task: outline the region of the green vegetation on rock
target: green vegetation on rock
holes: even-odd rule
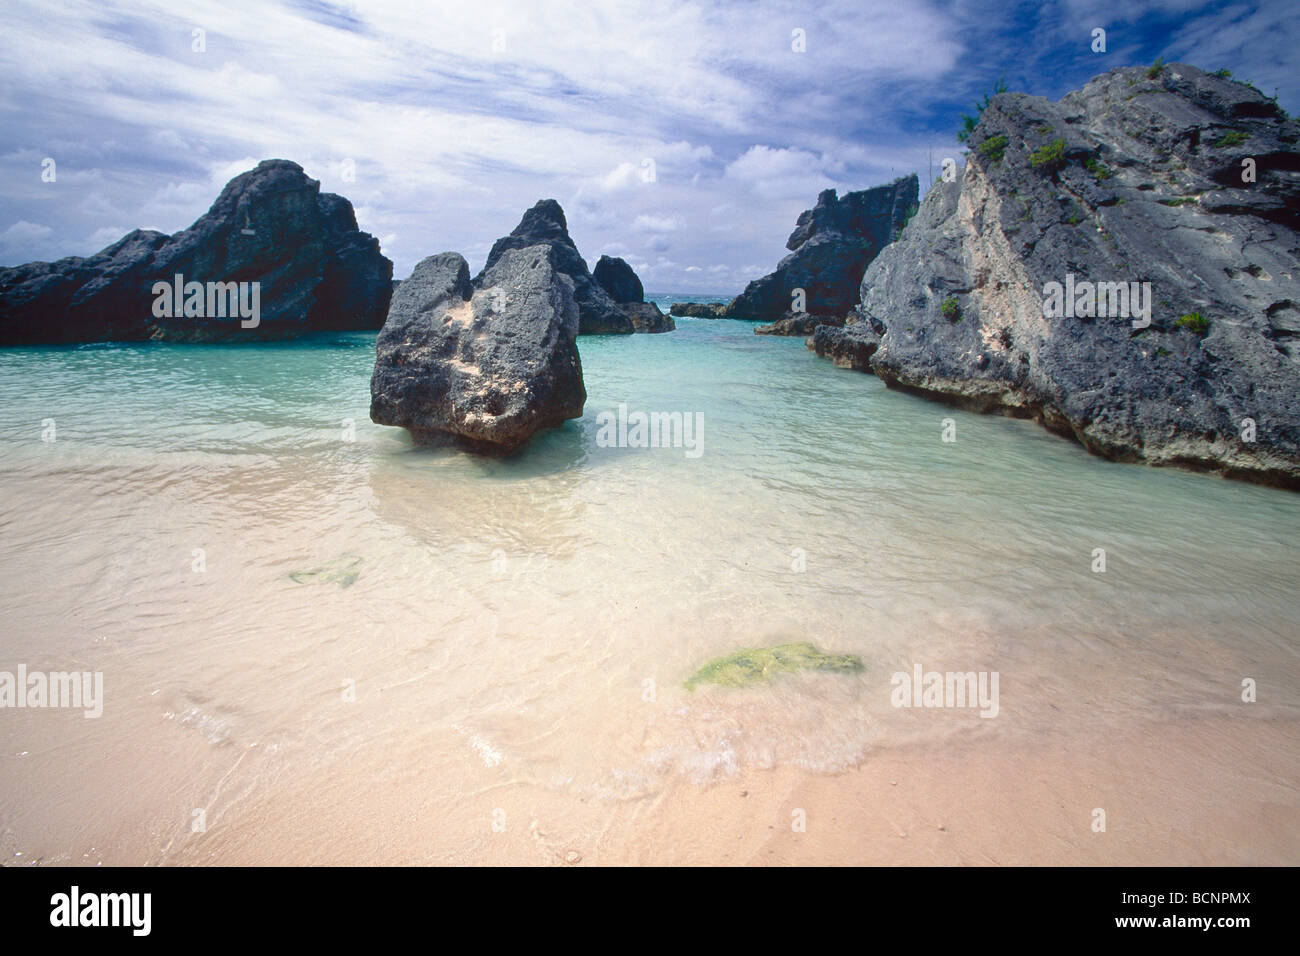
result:
[[[1203,334],[1208,330],[1209,324],[1209,320],[1198,312],[1195,312],[1182,315],[1174,324],[1179,327],[1188,329],[1197,334]]]
[[[1092,176],[1099,182],[1106,180],[1113,176],[1113,171],[1102,162],[1094,158],[1090,158],[1085,161],[1085,167]]]
[[[999,134],[984,141],[977,149],[980,155],[997,165],[1003,159],[1004,151],[1010,140],[1006,135]]]
[[[1064,157],[1066,142],[1063,138],[1058,138],[1034,151],[1030,155],[1030,162],[1033,167],[1046,169],[1050,171],[1057,169],[1064,163]]]
[[[1149,79],[1156,79],[1160,74],[1164,66],[1164,60],[1162,57],[1156,59],[1150,67],[1146,71],[1146,77]]]
[[[692,691],[698,684],[712,684],[721,686],[742,687],[771,682],[777,675],[803,670],[820,670],[842,672],[859,672],[865,667],[857,655],[833,655],[821,653],[812,643],[801,642],[766,648],[745,649],[709,662],[688,679],[683,686]]]
[[[940,310],[942,315],[951,322],[959,322],[961,318],[961,311],[959,302],[956,298],[951,296],[944,299],[941,305]]]
[[[337,583],[342,589],[350,586],[359,576],[358,568],[362,561],[362,557],[353,555],[343,555],[328,562],[324,566],[307,571],[294,572],[288,576],[298,584],[322,584]]]
[[[1248,134],[1237,130],[1233,130],[1226,133],[1211,145],[1218,148],[1230,147],[1240,145],[1248,139]]]

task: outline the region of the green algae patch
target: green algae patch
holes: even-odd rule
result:
[[[340,588],[346,588],[356,581],[359,576],[359,566],[363,560],[360,556],[344,555],[330,561],[323,566],[312,570],[295,572],[288,576],[298,584],[324,584],[337,583]]]
[[[698,684],[713,684],[721,686],[743,687],[770,682],[779,675],[806,669],[845,672],[859,672],[865,667],[857,655],[835,655],[822,653],[813,644],[804,642],[781,645],[770,648],[745,649],[709,662],[688,679],[683,686],[692,691]]]

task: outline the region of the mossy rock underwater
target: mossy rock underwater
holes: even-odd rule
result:
[[[330,561],[322,567],[306,571],[294,572],[288,576],[298,584],[323,584],[336,583],[342,588],[346,588],[356,581],[359,576],[358,568],[362,561],[362,557],[353,555],[344,555]]]
[[[683,686],[692,691],[697,684],[713,684],[721,686],[742,687],[771,682],[777,675],[806,669],[845,672],[859,672],[864,666],[859,656],[824,654],[809,642],[780,645],[770,648],[745,649],[709,662],[688,679]]]

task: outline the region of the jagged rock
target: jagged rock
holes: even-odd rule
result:
[[[856,304],[861,276],[872,259],[894,239],[917,204],[918,182],[914,174],[871,189],[847,193],[840,199],[833,188],[822,191],[815,207],[802,213],[786,244],[792,253],[781,260],[774,272],[748,284],[744,292],[729,303],[724,312],[728,317],[758,319],[774,323],[794,306],[793,289],[804,289],[803,313],[842,316]]]
[[[1107,458],[1191,467],[1288,487],[1300,487],[1300,360],[1293,337],[1300,332],[1300,234],[1300,128],[1257,90],[1183,64],[1170,64],[1150,79],[1141,68],[1122,68],[1100,76],[1058,102],[1011,93],[995,96],[970,139],[972,150],[960,182],[935,184],[899,240],[872,262],[862,280],[861,323],[813,335],[826,355],[861,356],[880,337],[866,364],[887,383],[972,408],[1034,418]],[[1043,304],[1068,276],[1070,283],[1150,283],[1150,324],[1141,316],[1119,315],[1118,286],[1103,287],[1108,314],[1061,318]],[[1258,181],[1242,183],[1243,160],[1254,159]]]
[[[642,283],[630,265],[621,258],[602,255],[592,273],[594,279],[609,295],[619,305],[644,302],[644,291]]]
[[[845,316],[819,315],[807,313],[796,313],[788,311],[773,323],[756,326],[754,330],[755,334],[784,336],[809,335],[820,325],[839,327],[845,324]]]
[[[373,237],[358,230],[351,204],[342,197],[327,193],[294,162],[270,159],[231,180],[206,214],[187,229],[172,236],[137,229],[90,258],[69,257],[52,263],[35,262],[0,270],[0,345],[41,344],[154,339],[195,342],[289,338],[306,332],[377,328],[383,323],[391,293],[392,266]],[[161,315],[154,283],[174,284],[176,275],[205,286],[195,314],[185,316],[185,301],[174,302],[171,316]],[[252,306],[253,281],[257,283],[257,318],[243,318],[221,289],[210,296],[209,283],[247,283],[245,304]],[[225,306],[226,316],[217,315],[217,305]]]
[[[557,268],[572,280],[580,315],[579,334],[632,334],[635,330],[633,322],[600,285],[596,283],[568,233],[565,215],[557,201],[549,199],[539,201],[525,213],[520,222],[510,234],[497,240],[490,251],[484,272],[491,268],[504,253],[510,250],[545,244],[554,248]]]
[[[371,419],[379,424],[405,427],[418,443],[439,444],[451,441],[477,451],[499,454],[515,451],[537,431],[581,416],[586,396],[576,341],[579,317],[573,282],[564,272],[554,244],[504,250],[472,284],[465,260],[454,252],[423,259],[398,289],[376,344],[377,358],[371,384]]]
[[[724,318],[727,305],[726,303],[675,303],[670,306],[670,315],[675,316],[713,319]]]

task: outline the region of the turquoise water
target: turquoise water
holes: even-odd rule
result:
[[[65,774],[85,780],[134,766],[159,793],[209,783],[231,801],[298,768],[432,734],[420,761],[459,752],[492,768],[581,793],[634,797],[681,778],[704,784],[747,767],[793,763],[818,772],[847,768],[875,748],[950,734],[1021,735],[1069,721],[1101,721],[1120,730],[1142,720],[1238,712],[1242,677],[1259,681],[1258,718],[1297,714],[1300,495],[1181,472],[1105,462],[1027,422],[968,414],[887,389],[873,377],[836,369],[793,339],[754,336],[751,322],[679,319],[675,334],[580,339],[588,401],[583,418],[535,438],[523,454],[502,462],[412,446],[405,434],[367,419],[374,334],[334,334],[292,344],[247,346],[113,345],[0,351],[0,595],[3,662],[103,668],[110,694],[103,722],[0,725],[4,752],[45,752],[63,732],[87,765],[39,764],[6,794],[14,820]],[[742,648],[798,640],[864,659],[861,675],[804,675],[757,691],[685,690],[681,683],[708,659]],[[923,667],[1001,672],[1000,719],[952,720],[891,708],[889,674]],[[618,408],[702,415],[702,451],[601,447],[596,417]],[[349,586],[296,584],[289,575],[360,557],[358,578]],[[373,703],[343,719],[333,687],[352,678]],[[223,748],[258,746],[230,780]],[[956,442],[942,442],[943,419],[955,420]],[[1106,550],[1106,572],[1092,571],[1096,548]]]

